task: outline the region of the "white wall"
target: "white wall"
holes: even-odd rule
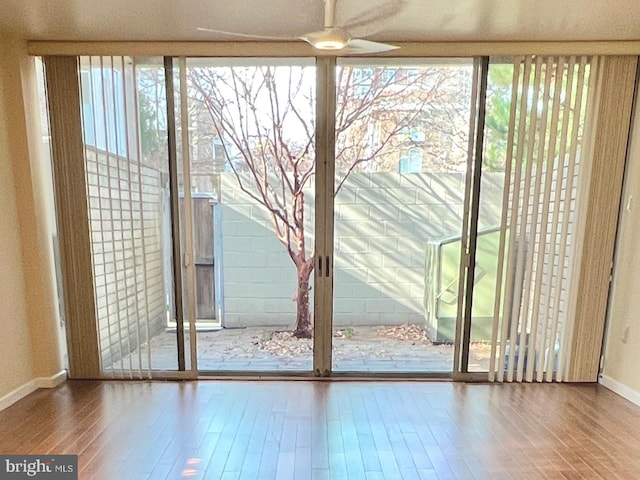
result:
[[[612,287],[605,344],[605,361],[601,382],[631,400],[640,403],[640,189],[640,113],[636,107],[635,117],[633,121],[632,136],[625,180]]]
[[[17,116],[11,101],[12,88],[15,84],[15,76],[18,75],[10,58],[13,52],[8,44],[0,39],[0,219],[0,303],[2,310],[0,317],[0,351],[2,351],[2,365],[0,369],[0,399],[33,379],[33,371],[31,357],[31,345],[29,335],[19,225],[16,185],[14,179],[12,158],[14,153],[11,124]]]
[[[0,365],[0,409],[37,386],[46,384],[49,379],[58,378],[62,365],[58,341],[58,317],[52,256],[50,215],[52,211],[49,184],[41,155],[38,105],[35,80],[34,59],[27,56],[25,42],[0,36],[0,309],[0,349],[2,361]]]

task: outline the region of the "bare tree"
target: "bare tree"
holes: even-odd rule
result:
[[[309,305],[310,277],[314,267],[314,258],[305,227],[305,196],[315,172],[315,76],[313,68],[296,66],[259,66],[255,67],[192,67],[188,74],[188,90],[197,115],[205,114],[215,135],[224,149],[229,169],[233,172],[241,190],[264,208],[270,217],[277,239],[281,242],[295,266],[297,272],[295,337],[311,338],[312,329]],[[467,88],[469,82],[454,69],[438,67],[406,68],[377,68],[341,67],[337,74],[336,137],[336,196],[352,172],[396,169],[399,153],[416,143],[406,131],[416,124],[429,131],[450,131],[466,127],[468,106],[460,103],[460,88]],[[419,141],[418,147],[424,148],[424,141]]]

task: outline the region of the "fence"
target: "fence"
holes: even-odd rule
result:
[[[464,201],[464,174],[386,173],[353,173],[344,185],[335,201],[335,269],[334,322],[335,326],[354,325],[389,325],[424,321],[423,302],[425,283],[425,246],[429,239],[459,233]],[[277,239],[265,209],[240,190],[233,174],[225,173],[221,175],[221,231],[224,290],[224,325],[228,327],[251,326],[291,327],[295,318],[296,270],[284,248]],[[502,173],[487,173],[483,175],[480,227],[499,225],[503,179]],[[313,245],[313,188],[306,192],[306,228],[309,248]]]
[[[166,181],[160,171],[132,160],[87,148],[85,159],[91,231],[95,293],[102,364],[106,367],[133,351],[149,338],[164,330],[167,324],[167,299],[165,293],[165,276],[163,238],[163,229],[166,223],[163,205],[163,186]]]

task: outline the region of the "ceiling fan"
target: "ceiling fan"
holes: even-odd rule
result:
[[[308,33],[295,37],[281,37],[257,35],[252,34],[211,29],[203,27],[199,27],[197,31],[217,33],[226,35],[265,40],[288,40],[299,39],[303,40],[319,50],[353,55],[378,53],[393,50],[399,48],[398,46],[353,37],[347,29],[340,27],[336,25],[336,4],[337,0],[325,0],[324,28],[322,30]]]

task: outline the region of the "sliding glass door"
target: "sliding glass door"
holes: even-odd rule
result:
[[[315,63],[313,59],[188,59],[185,64],[183,93],[187,98],[185,120],[187,124],[193,211],[191,220],[193,225],[198,319],[198,362],[200,371],[255,371],[260,372],[311,371],[313,350],[313,310],[315,138]],[[209,304],[214,323],[202,318]]]
[[[81,160],[85,180],[75,179],[75,195],[86,195],[87,221],[95,318],[95,332],[99,367],[106,376],[145,378],[179,372],[192,377],[198,372],[319,375],[344,374],[433,374],[514,381],[565,378],[570,352],[569,338],[576,298],[575,271],[584,229],[583,197],[590,172],[589,131],[598,61],[588,57],[527,57],[505,59],[425,58],[346,59],[327,58],[189,58],[79,57],[77,79]],[[59,81],[73,69],[68,60]]]
[[[105,375],[147,377],[155,370],[166,371],[179,370],[179,340],[175,333],[175,299],[173,261],[170,173],[167,138],[167,100],[163,59],[146,59],[141,63],[132,57],[80,57],[79,70],[85,172],[98,336],[101,369]]]
[[[373,372],[452,372],[453,366],[458,289],[457,284],[469,149],[470,129],[472,125],[474,68],[473,59],[424,59],[360,60],[339,60],[336,73],[335,156],[333,347],[333,371]]]
[[[597,60],[587,57],[548,57],[536,56],[492,61],[488,69],[488,89],[482,187],[480,199],[476,275],[483,275],[473,292],[473,301],[478,307],[471,321],[471,337],[489,341],[490,364],[469,363],[469,371],[489,372],[490,378],[500,381],[549,381],[566,376],[577,288],[576,270],[584,228],[585,197],[588,185],[591,157],[590,147]]]

